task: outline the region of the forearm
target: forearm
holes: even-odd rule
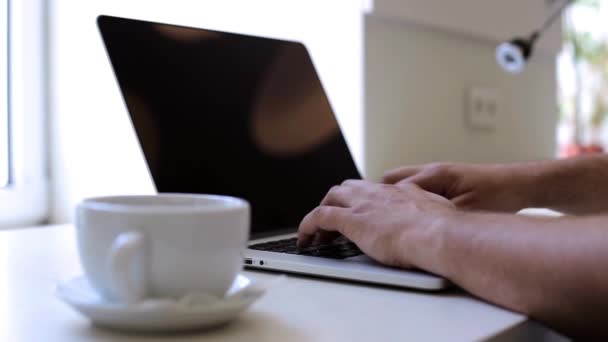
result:
[[[608,213],[608,156],[602,155],[597,155],[556,161],[552,161],[523,164],[518,170],[524,174],[528,174],[528,182],[530,202],[529,206],[548,208],[566,213],[577,214],[591,214]]]
[[[512,215],[458,213],[454,218],[446,219],[433,230],[434,237],[431,250],[416,261],[417,265],[446,277],[469,292],[486,300],[519,312],[524,313],[572,335],[581,336],[591,333],[608,335],[604,323],[608,316],[608,228],[608,217],[568,218],[552,219],[527,217]]]

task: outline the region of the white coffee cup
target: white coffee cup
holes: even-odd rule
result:
[[[122,196],[93,198],[85,200],[78,205],[76,222],[80,260],[91,286],[109,301],[135,302],[147,298],[177,298],[192,293],[202,293],[223,297],[242,268],[243,260],[242,254],[249,236],[250,209],[246,201],[238,198],[207,195],[163,194],[146,196]]]

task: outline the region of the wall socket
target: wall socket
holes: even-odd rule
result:
[[[494,130],[497,125],[497,121],[499,113],[499,101],[500,95],[498,89],[491,87],[474,86],[468,89],[467,90],[465,98],[465,121],[471,128],[475,129]]]

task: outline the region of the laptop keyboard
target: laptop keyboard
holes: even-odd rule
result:
[[[249,248],[255,250],[300,255],[336,259],[344,259],[364,254],[355,244],[345,238],[341,237],[329,243],[302,248],[296,247],[297,238],[293,238],[262,243],[248,246]]]

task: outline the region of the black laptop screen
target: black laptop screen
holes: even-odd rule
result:
[[[248,199],[252,208],[252,234],[296,227],[306,213],[318,205],[330,187],[347,179],[360,177],[307,51],[302,44],[292,42],[111,17],[100,16],[98,24],[120,87],[158,192],[200,193],[229,195]]]

